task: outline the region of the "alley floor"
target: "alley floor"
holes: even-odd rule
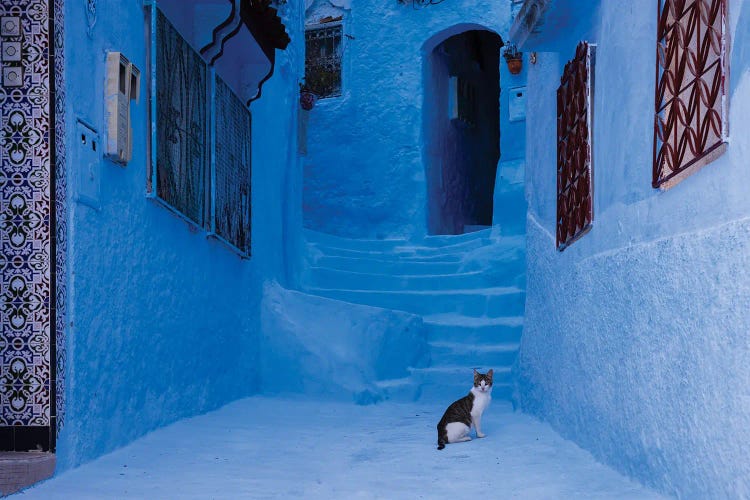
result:
[[[555,433],[549,426],[523,414],[513,412],[509,403],[495,400],[485,414],[483,427],[488,437],[436,450],[436,424],[444,409],[440,405],[387,403],[370,406],[285,398],[254,397],[238,401],[211,413],[182,421],[148,434],[130,445],[19,494],[18,499],[102,499],[113,498],[174,499],[275,498],[328,499],[376,498],[393,499],[485,498],[558,499],[602,498],[635,499],[661,498],[656,494],[601,464],[588,453]]]

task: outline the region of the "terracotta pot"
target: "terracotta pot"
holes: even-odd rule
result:
[[[508,68],[510,73],[515,75],[520,73],[522,68],[522,59],[508,59],[507,62]]]
[[[308,91],[300,91],[300,104],[303,110],[309,111],[313,108],[318,96],[312,92]]]

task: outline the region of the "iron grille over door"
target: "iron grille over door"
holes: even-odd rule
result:
[[[157,125],[156,150],[156,195],[168,205],[201,226],[204,222],[205,193],[204,189],[209,147],[207,128],[207,67],[201,57],[185,40],[161,12],[156,8],[156,121]]]
[[[557,247],[561,251],[589,230],[593,219],[592,194],[592,161],[591,157],[592,121],[591,99],[592,91],[592,68],[591,61],[594,47],[582,41],[577,47],[575,58],[566,64],[557,94]]]
[[[708,163],[724,151],[726,138],[725,80],[726,66],[724,59],[726,52],[725,26],[726,22],[726,0],[660,0],[659,6],[654,146],[653,187],[669,187],[697,168]]]

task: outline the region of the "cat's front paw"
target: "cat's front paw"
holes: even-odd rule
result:
[[[478,432],[477,433],[477,438],[482,438],[486,437],[486,434]]]

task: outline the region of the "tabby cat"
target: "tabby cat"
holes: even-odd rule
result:
[[[491,400],[493,373],[492,368],[485,374],[481,374],[474,369],[474,383],[468,395],[452,403],[447,409],[437,426],[438,440],[438,450],[442,450],[446,443],[452,443],[470,441],[469,433],[472,425],[474,426],[478,439],[486,436],[481,430],[481,417]]]

